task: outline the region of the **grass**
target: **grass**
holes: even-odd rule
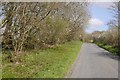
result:
[[[21,63],[16,66],[13,65],[13,63],[11,63],[6,60],[7,54],[3,54],[2,56],[3,61],[2,66],[3,64],[2,73],[2,77],[5,78],[29,78],[27,77],[32,78],[63,78],[66,74],[70,68],[77,56],[79,51],[82,44],[82,42],[78,41],[73,41],[69,42],[64,43],[66,44],[61,44],[61,45],[55,48],[43,50],[35,50],[27,51],[27,54],[26,55],[21,57]]]
[[[103,48],[108,51],[115,55],[116,55],[120,56],[120,50],[117,48],[115,48],[109,45],[107,45],[100,43],[96,43],[99,47]]]
[[[0,80],[2,79],[2,50],[0,46]]]
[[[1,61],[2,58],[2,54],[1,53],[2,51],[0,49],[0,80],[2,77],[2,64],[1,66],[2,60]]]

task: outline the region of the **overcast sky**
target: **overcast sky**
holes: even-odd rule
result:
[[[104,31],[108,30],[108,26],[106,24],[111,20],[112,16],[112,15],[109,9],[107,9],[111,6],[110,5],[114,4],[111,2],[98,2],[94,3],[96,2],[91,2],[90,4],[90,8],[89,8],[91,16],[91,19],[89,21],[89,25],[86,30],[86,32],[91,33],[94,31]]]

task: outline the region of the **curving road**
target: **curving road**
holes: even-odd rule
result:
[[[77,58],[72,67],[68,75],[67,74],[67,78],[118,78],[118,57],[116,56],[111,55],[110,53],[103,49],[99,47],[94,44],[90,43],[84,43],[81,48],[80,53],[79,53]]]

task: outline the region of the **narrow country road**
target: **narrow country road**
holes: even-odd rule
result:
[[[70,78],[118,78],[118,59],[117,57],[110,54],[105,50],[99,47],[94,44],[90,43],[84,43],[82,46],[80,53],[79,53],[77,58],[72,67],[72,68],[67,77]]]

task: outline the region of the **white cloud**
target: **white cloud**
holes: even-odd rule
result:
[[[91,18],[89,21],[90,26],[97,27],[97,26],[101,26],[105,23],[101,20],[96,18]]]
[[[91,18],[89,21],[89,25],[86,29],[86,32],[90,33],[94,31],[102,31],[106,29],[104,25],[106,24],[101,20],[97,18]]]

